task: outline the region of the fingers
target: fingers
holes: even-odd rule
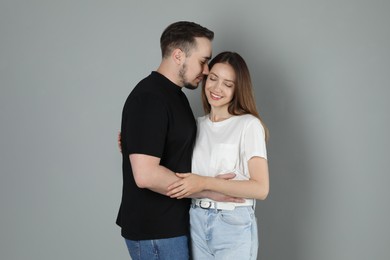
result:
[[[183,184],[179,181],[177,182],[176,182],[172,184],[169,186],[168,185],[168,189],[167,187],[168,191],[172,192],[173,190],[174,189],[175,189],[182,185]]]
[[[228,202],[241,203],[245,202],[245,199],[243,198],[233,197],[227,196],[223,196],[225,197],[221,198],[220,202]]]
[[[118,140],[118,145],[120,152],[122,152],[121,141],[121,132],[119,131],[118,136],[118,138],[117,142]]]
[[[167,195],[168,196],[171,198],[175,198],[180,199],[184,198],[184,197],[189,194],[188,193],[184,188],[183,190],[181,187],[177,188],[173,190],[168,192]]]
[[[241,203],[245,202],[245,199],[241,198],[231,198],[231,201],[229,202],[240,203]]]
[[[166,195],[172,198],[175,198],[180,199],[185,198],[192,194],[193,192],[190,191],[186,185],[182,181],[178,181],[178,182],[171,184],[168,188],[168,193],[167,191]]]
[[[168,191],[166,195],[172,198],[176,198],[180,196],[184,195],[185,187],[183,185],[182,181],[178,181],[168,186]]]
[[[169,190],[166,195],[171,197],[176,195],[177,194],[183,190],[180,188],[175,188],[170,190]]]

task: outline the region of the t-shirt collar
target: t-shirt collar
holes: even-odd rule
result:
[[[156,71],[152,71],[151,75],[160,79],[161,80],[165,81],[166,84],[165,84],[167,88],[172,89],[172,90],[182,92],[182,87],[179,86],[174,83],[166,77],[160,73]]]

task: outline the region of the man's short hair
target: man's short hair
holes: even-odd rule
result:
[[[190,55],[190,51],[196,46],[196,37],[203,37],[208,39],[212,41],[214,37],[214,32],[200,25],[193,22],[184,21],[180,21],[172,24],[167,27],[163,32],[160,39],[160,45],[162,53],[163,58],[167,57],[171,54],[173,50],[179,48],[188,56]]]

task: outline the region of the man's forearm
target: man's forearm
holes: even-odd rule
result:
[[[136,184],[139,188],[146,188],[166,196],[168,190],[167,189],[169,185],[179,180],[181,180],[172,171],[165,167],[160,165],[160,158],[155,157],[147,155],[139,154],[131,154],[129,157],[130,159],[134,177]]]
[[[175,173],[163,166],[158,166],[153,169],[152,170],[151,168],[149,173],[145,174],[146,175],[143,179],[142,184],[140,188],[146,188],[163,195],[166,195],[168,191],[167,187],[173,183],[179,180],[179,177],[176,176]]]

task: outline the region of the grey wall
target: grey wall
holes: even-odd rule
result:
[[[114,224],[121,195],[121,162],[116,142],[122,106],[133,85],[159,65],[160,55],[158,40],[162,31],[169,23],[179,20],[193,20],[215,30],[214,53],[231,49],[242,54],[250,66],[259,108],[271,132],[271,139],[268,145],[272,192],[266,201],[258,203],[257,214],[260,226],[261,247],[260,252],[261,259],[327,260],[332,259],[390,259],[390,210],[388,201],[390,177],[388,168],[390,140],[389,96],[390,38],[389,23],[390,1],[315,1],[311,0],[249,1],[92,1],[47,1],[0,0],[0,7],[0,179],[0,259],[129,259],[118,227]],[[202,115],[198,91],[187,92],[196,115]]]

